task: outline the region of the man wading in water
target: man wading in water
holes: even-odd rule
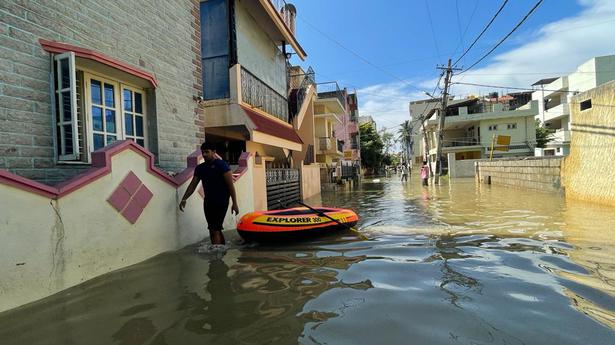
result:
[[[212,245],[216,248],[225,244],[225,240],[222,232],[224,219],[228,209],[229,197],[232,199],[232,213],[238,214],[239,212],[232,176],[229,165],[218,156],[214,144],[205,142],[201,146],[201,150],[204,161],[195,168],[193,177],[179,205],[179,209],[183,212],[187,200],[192,194],[198,185],[199,181],[202,181],[204,192],[204,199],[203,206]]]

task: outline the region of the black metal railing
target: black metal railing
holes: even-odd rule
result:
[[[343,152],[344,150],[344,141],[337,140],[337,151],[339,152]]]
[[[254,107],[262,110],[286,122],[290,121],[289,120],[288,100],[246,69],[242,67],[241,70],[241,84],[242,100]]]
[[[344,93],[339,87],[338,82],[326,82],[317,84],[318,92],[318,98],[337,98],[342,106],[342,107],[346,108],[346,102]]]
[[[310,144],[309,143],[306,151],[306,155],[304,159],[304,164],[307,165],[312,164],[315,162],[314,157],[314,145]]]
[[[297,115],[303,104],[305,97],[310,86],[315,86],[315,73],[311,66],[303,75],[291,76],[292,77],[303,77],[300,83],[297,88],[292,90],[289,105],[289,114],[291,120]]]
[[[267,199],[268,210],[283,208],[294,203],[301,200],[300,185],[300,174],[298,169],[266,169]]]

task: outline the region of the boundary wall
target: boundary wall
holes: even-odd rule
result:
[[[120,141],[92,153],[92,168],[54,188],[0,169],[0,278],[0,312],[40,299],[106,273],[138,263],[163,252],[176,250],[209,237],[202,209],[203,190],[200,186],[188,201],[184,212],[180,212],[177,206],[191,179],[194,167],[200,162],[200,150],[187,157],[187,169],[172,177],[155,167],[153,154],[131,141]],[[253,177],[254,156],[244,152],[233,175],[241,214],[254,210]],[[228,212],[224,222],[225,229],[235,229],[237,218]]]
[[[517,158],[513,159],[499,159],[491,161],[480,161],[476,162],[476,179],[482,183],[504,185],[512,187],[538,190],[548,192],[563,192],[562,174],[563,158],[528,157],[521,159]]]

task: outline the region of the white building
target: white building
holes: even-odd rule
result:
[[[539,87],[532,95],[532,100],[538,100],[538,114],[536,118],[540,120],[542,126],[554,130],[553,140],[547,144],[546,148],[536,150],[536,156],[556,155],[557,156],[568,155],[570,150],[571,124],[573,120],[570,116],[570,105],[572,97],[579,92],[583,92],[615,79],[615,55],[608,56],[595,57],[580,65],[575,72],[565,76],[540,80],[532,85]]]

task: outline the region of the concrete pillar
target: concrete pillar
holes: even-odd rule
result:
[[[453,178],[457,177],[456,164],[456,157],[455,153],[449,153],[447,154],[448,164],[448,170],[449,178]]]

